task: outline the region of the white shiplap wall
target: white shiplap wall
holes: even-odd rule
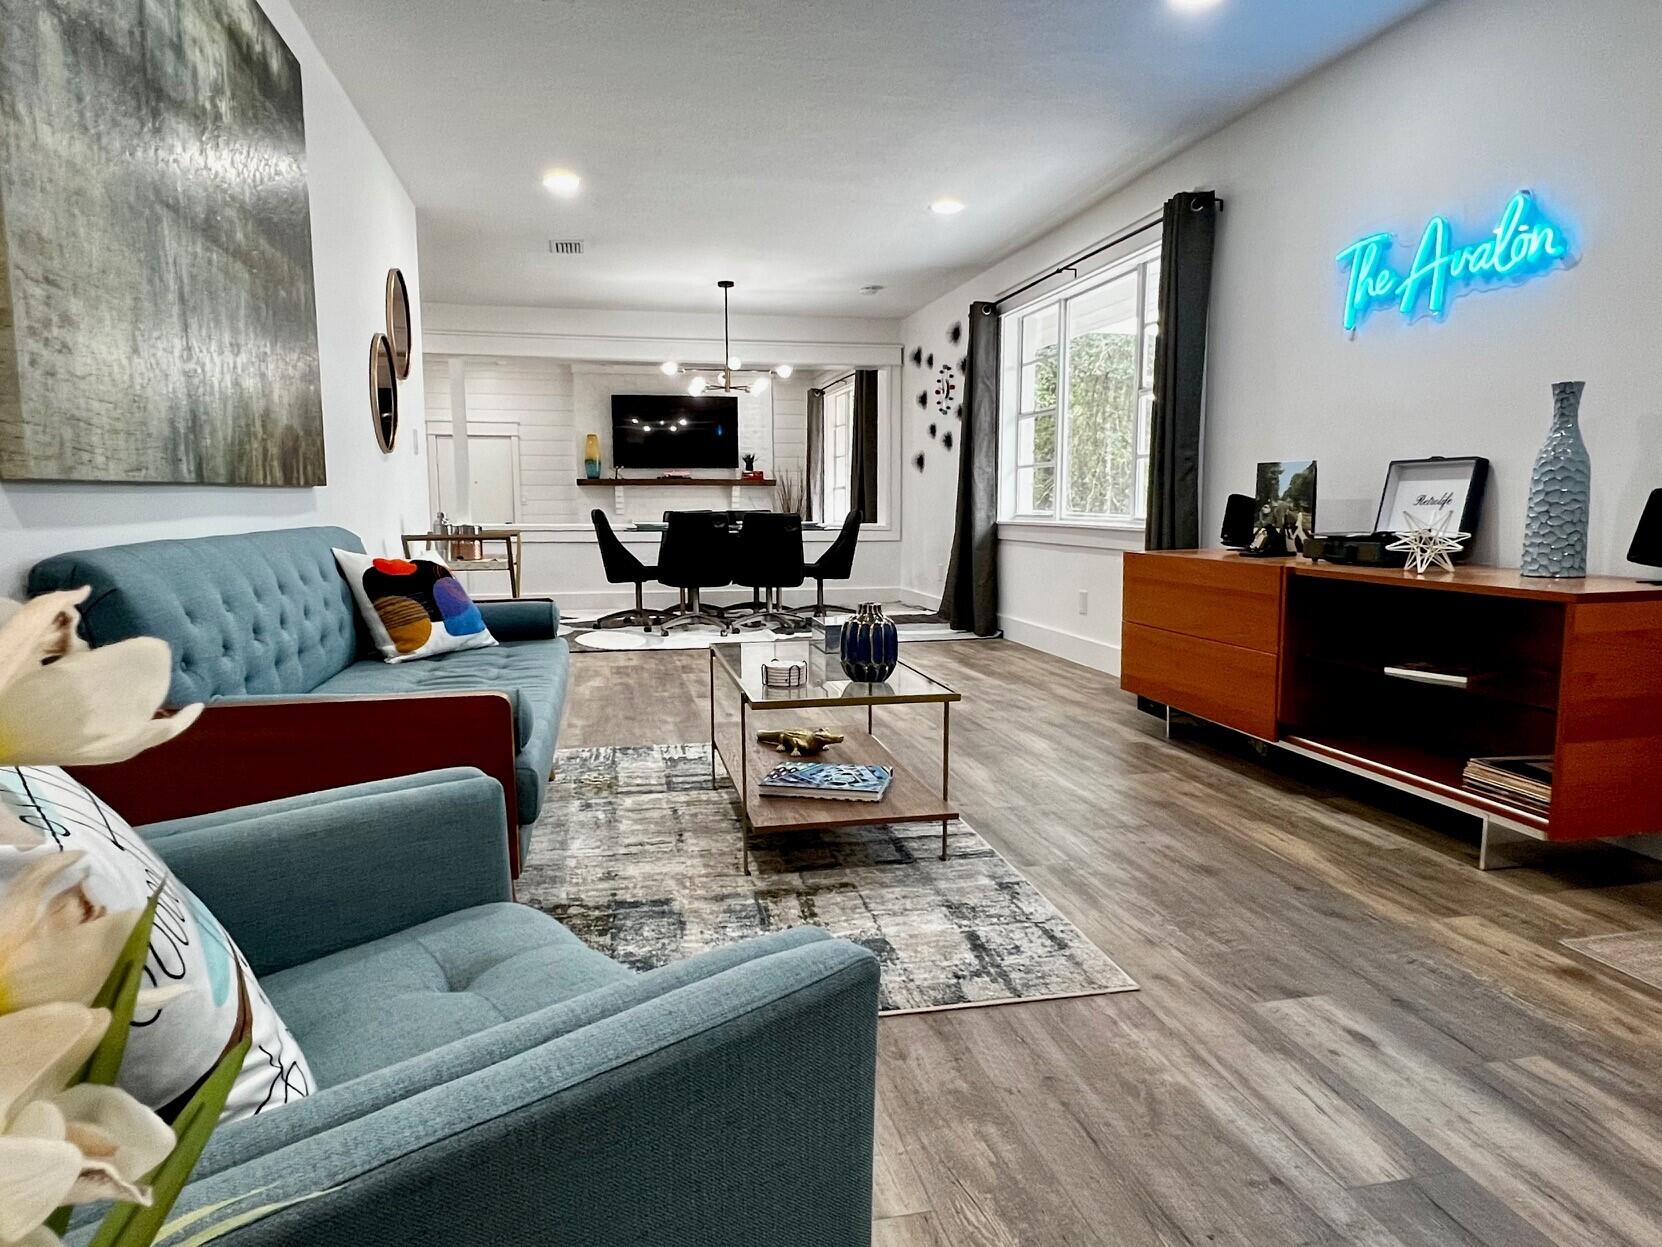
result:
[[[578,522],[586,513],[575,482],[581,463],[581,433],[574,422],[572,368],[567,363],[518,356],[495,361],[469,360],[466,370],[469,428],[510,429],[520,440],[520,524],[554,524]],[[438,433],[450,433],[449,372],[455,357],[425,356],[427,428]]]
[[[803,471],[806,463],[806,394],[809,384],[804,380],[794,377],[789,380],[777,382],[773,388],[774,462],[766,466],[771,476],[782,470]]]
[[[712,498],[709,490],[615,491],[584,491],[574,482],[582,470],[584,436],[591,431],[600,435],[603,463],[611,463],[610,426],[611,397],[615,393],[660,393],[680,391],[685,381],[664,377],[658,369],[564,362],[527,357],[510,357],[497,360],[474,358],[467,362],[468,420],[472,431],[510,432],[519,438],[520,525],[584,523],[591,506],[602,505],[621,521],[658,518],[665,508],[772,505],[772,490],[735,489],[731,501]],[[777,381],[765,395],[740,397],[740,452],[756,454],[758,467],[773,477],[781,470],[803,471],[806,457],[806,378]],[[458,357],[427,355],[423,359],[428,431],[450,435],[449,373]]]

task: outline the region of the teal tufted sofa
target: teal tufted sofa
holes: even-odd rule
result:
[[[218,1130],[171,1217],[204,1213],[183,1238],[262,1206],[280,1210],[214,1238],[215,1247],[332,1247],[416,1243],[442,1247],[867,1247],[870,1231],[879,964],[867,950],[806,927],[771,934],[638,974],[589,949],[550,916],[510,903],[501,788],[475,771],[451,769],[138,829],[170,867],[227,926],[306,1054],[317,1084],[310,1097]],[[84,1245],[92,1227],[83,1221],[69,1239]]]
[[[83,609],[83,632],[93,646],[142,635],[166,639],[174,652],[169,704],[209,703],[201,723],[137,765],[83,769],[79,775],[134,821],[202,813],[311,790],[452,765],[473,765],[504,784],[514,837],[509,856],[516,877],[550,775],[566,694],[570,649],[558,635],[559,610],[546,598],[479,603],[499,646],[389,665],[373,650],[331,549],[364,550],[362,540],[344,528],[310,527],[116,546],[59,555],[36,564],[29,576],[30,595],[88,585],[93,590]]]

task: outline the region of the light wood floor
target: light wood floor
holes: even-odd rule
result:
[[[1111,678],[1007,642],[914,644],[907,658],[966,695],[953,720],[955,793],[966,818],[1142,985],[1140,993],[893,1018],[882,1021],[875,1242],[881,1247],[924,1245],[1358,1244],[1380,1247],[1662,1244],[1662,996],[1559,948],[1560,937],[1662,925],[1662,863],[1605,848],[1566,851],[1543,869],[1477,873],[1474,829],[1464,821],[1290,759],[1264,763],[1224,733],[1192,732],[1169,744]],[[707,655],[694,653],[576,655],[567,745],[707,739]],[[880,710],[877,730],[905,764],[927,766],[937,747],[938,711]]]

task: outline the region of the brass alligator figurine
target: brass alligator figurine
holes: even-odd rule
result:
[[[845,738],[843,734],[823,729],[791,729],[787,730],[757,732],[758,743],[771,745],[780,752],[792,757],[807,757],[819,755],[830,745],[842,742]]]

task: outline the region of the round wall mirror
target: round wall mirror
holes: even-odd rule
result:
[[[408,290],[400,269],[394,268],[388,272],[386,294],[386,335],[390,341],[397,379],[408,379],[411,365],[412,331]]]
[[[369,374],[371,394],[371,411],[377,440],[382,450],[389,453],[393,450],[398,429],[398,402],[396,365],[392,346],[386,334],[377,333],[372,338],[370,351]]]

